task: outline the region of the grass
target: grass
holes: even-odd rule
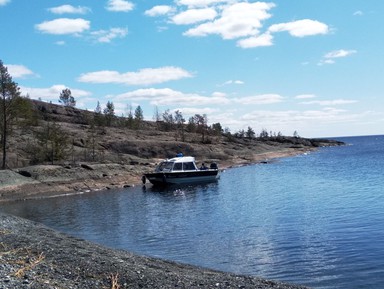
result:
[[[118,276],[119,276],[117,272],[116,274],[112,274],[110,275],[111,285],[111,289],[119,289],[121,288],[118,282]]]

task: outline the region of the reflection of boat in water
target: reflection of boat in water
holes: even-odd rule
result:
[[[201,169],[197,168],[194,157],[188,156],[183,156],[182,154],[178,154],[178,156],[174,158],[168,159],[161,162],[156,168],[154,172],[150,173],[146,173],[142,178],[143,183],[145,184],[147,180],[154,185],[180,184],[199,183],[209,182],[217,180],[219,176],[219,171],[218,167],[216,163],[212,163],[209,167],[205,167],[203,163]]]

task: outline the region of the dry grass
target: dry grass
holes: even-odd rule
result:
[[[118,282],[118,276],[119,276],[117,272],[115,275],[113,274],[110,275],[111,285],[111,289],[119,289],[121,288]]]
[[[40,255],[30,257],[30,254],[27,255],[27,258],[22,259],[24,260],[19,260],[17,263],[22,266],[22,267],[17,270],[14,274],[14,276],[19,277],[19,278],[24,276],[26,271],[33,269],[35,267],[42,262],[45,258],[44,254],[42,253],[38,254]]]

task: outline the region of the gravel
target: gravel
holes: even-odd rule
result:
[[[238,275],[147,257],[136,255],[126,251],[111,249],[55,231],[41,224],[13,216],[0,213],[0,288],[43,288],[52,289],[61,288],[65,289],[78,288],[109,288],[113,289],[124,288],[279,288],[283,289],[294,288],[307,288],[302,286],[290,285],[254,277]]]

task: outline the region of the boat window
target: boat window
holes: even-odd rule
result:
[[[183,170],[196,170],[196,168],[193,162],[186,162],[188,163],[183,163]]]
[[[171,170],[173,166],[173,162],[164,162],[160,163],[160,164],[157,169],[157,171],[161,172],[162,171],[169,171]]]
[[[173,169],[175,171],[181,171],[182,169],[182,163],[175,163]]]

